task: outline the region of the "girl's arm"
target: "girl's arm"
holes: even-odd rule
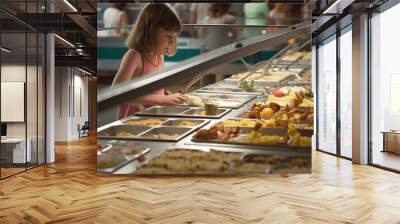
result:
[[[124,56],[122,60],[118,71],[113,81],[112,86],[116,84],[124,82],[129,81],[133,78],[134,74],[140,73],[142,69],[142,59],[140,53],[135,50],[130,49]],[[129,103],[136,104],[142,104],[163,105],[174,105],[182,103],[187,100],[183,95],[179,94],[165,95],[160,95],[148,94],[150,95],[145,95],[137,98]]]
[[[154,94],[146,95],[140,97],[134,100],[133,104],[146,104],[164,106],[173,106],[187,102],[187,100],[185,96],[179,93],[174,93],[176,94],[166,95],[158,95]]]
[[[129,49],[124,56],[121,61],[121,63],[116,75],[113,81],[112,86],[116,84],[128,81],[132,79],[134,74],[141,70],[142,65],[141,64],[141,57],[139,52],[133,49]]]

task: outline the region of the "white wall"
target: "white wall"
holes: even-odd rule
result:
[[[67,141],[77,139],[79,138],[78,128],[78,124],[82,126],[88,119],[88,78],[83,76],[83,73],[74,68],[68,67],[56,67],[56,81],[55,108],[56,130],[55,141]],[[82,111],[80,112],[80,105]]]
[[[68,110],[68,102],[69,98],[68,93],[68,85],[69,81],[68,72],[68,67],[56,67],[55,70],[55,141],[67,141],[68,137],[68,115],[69,117]]]
[[[1,68],[1,81],[16,81],[25,82],[26,69],[25,65],[2,65]],[[12,122],[8,123],[7,121],[7,137],[25,137],[25,123],[23,122]],[[1,110],[7,110],[7,108],[1,108]]]
[[[27,94],[26,97],[26,107],[23,105],[22,112],[24,113],[26,109],[27,120],[23,122],[7,122],[7,137],[12,138],[24,138],[25,134],[29,140],[32,153],[32,161],[36,163],[36,157],[39,158],[39,163],[44,163],[44,150],[45,145],[44,138],[45,133],[44,128],[45,123],[43,110],[44,110],[44,92],[43,85],[44,87],[43,79],[44,75],[42,71],[41,67],[20,65],[21,64],[3,64],[1,67],[1,81],[8,82],[25,82]],[[1,108],[2,112],[12,113],[10,108]],[[40,155],[37,157],[37,152]],[[1,97],[7,97],[6,95]]]
[[[28,73],[27,101],[27,105],[30,109],[27,109],[28,129],[31,127],[36,131],[36,119],[37,121],[36,108],[37,103],[36,94],[36,79],[31,76],[32,74],[36,74],[36,67],[32,66],[27,66],[27,68],[23,65],[1,65],[1,81],[10,82],[16,82],[14,81],[23,82],[27,83],[25,79],[26,73],[26,68]],[[7,122],[7,137],[25,137],[25,122]],[[7,108],[1,108],[1,110],[7,110]],[[43,105],[39,105],[40,108]],[[36,113],[32,113],[33,110]],[[29,138],[29,132],[28,135]]]

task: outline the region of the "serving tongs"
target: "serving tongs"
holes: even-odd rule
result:
[[[288,53],[288,52],[292,52],[292,51],[295,47],[296,49],[297,43],[295,39],[291,39],[288,41],[288,45],[280,50],[276,53],[269,59],[267,60],[266,65],[267,66],[263,67],[264,70],[267,74],[272,65],[273,60],[278,58],[277,65],[279,62],[279,58],[277,57],[280,57]]]
[[[198,81],[205,76],[209,74],[209,70],[207,70],[203,72],[198,74],[195,78],[190,81],[185,87],[178,91],[179,92],[183,94],[186,94],[188,89]]]
[[[295,52],[293,51],[298,51],[302,49],[307,45],[311,43],[311,39],[306,41],[300,45],[295,46],[295,47],[287,52],[288,53]],[[287,71],[289,68],[289,67],[296,63],[301,59],[304,58],[302,57],[304,56],[300,57],[288,64],[285,68]],[[296,77],[301,80],[302,80],[301,77],[300,78],[298,74],[296,74]]]
[[[240,88],[240,83],[241,83],[250,76],[256,72],[257,68],[257,66],[249,64],[242,58],[240,58],[241,61],[248,71],[250,73],[246,75],[238,80],[238,84]]]
[[[267,65],[263,68],[264,72],[264,74],[267,74],[272,65],[272,61],[282,55],[283,55],[293,48],[293,47],[296,43],[296,40],[294,39],[290,39],[287,46],[283,48],[272,56],[271,58],[266,61],[266,63]],[[250,73],[239,79],[239,84],[246,79],[256,71],[257,66],[254,66],[250,65],[243,60],[243,58],[240,58],[242,62],[248,70]]]

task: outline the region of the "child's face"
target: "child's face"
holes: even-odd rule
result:
[[[157,36],[157,48],[156,53],[159,54],[164,54],[170,50],[171,45],[175,44],[178,33],[173,31],[169,31],[162,28],[161,27],[158,31]]]

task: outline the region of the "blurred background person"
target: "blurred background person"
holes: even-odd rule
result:
[[[104,27],[107,28],[126,26],[128,25],[128,14],[124,11],[126,4],[127,3],[112,3],[111,7],[107,8],[104,12],[103,19],[104,23]],[[128,31],[126,29],[120,28],[116,28],[118,29],[111,29],[107,31],[108,36],[116,36],[127,35]]]
[[[179,17],[180,20],[182,24],[189,24],[190,22],[190,15],[191,3],[175,3],[171,5]],[[193,27],[183,26],[182,25],[182,30],[180,34],[181,37],[190,37],[194,32],[194,31]]]
[[[244,19],[245,25],[249,25],[266,26],[268,21],[269,12],[269,8],[267,4],[265,3],[245,3],[243,8],[244,14]],[[243,37],[247,38],[259,35],[261,34],[264,27],[257,28],[255,27],[248,27],[250,28],[246,28],[243,32]]]
[[[210,51],[229,44],[235,42],[237,35],[237,31],[234,27],[230,26],[201,26],[199,29],[199,36],[203,41],[201,49],[204,52]],[[230,25],[235,23],[235,17],[229,13],[229,11],[231,4],[227,3],[211,3],[207,11],[207,15],[204,19],[202,23],[205,24],[226,24]],[[219,75],[216,77],[216,81],[224,79],[223,75]]]
[[[309,20],[311,21],[312,16],[312,12],[311,3],[306,3],[305,5],[304,3],[301,9],[303,15],[303,19],[305,20]]]
[[[303,21],[303,11],[302,6],[304,5],[294,4],[280,3],[276,3],[271,10],[269,16],[269,18],[274,25],[291,25],[299,23]]]
[[[244,17],[244,22],[246,26],[248,25],[265,26],[266,26],[268,22],[269,8],[267,4],[268,3],[245,3],[243,7]],[[256,36],[261,35],[265,27],[247,27],[243,30],[242,34],[244,39],[250,38]],[[250,63],[254,64],[260,61],[261,59],[261,52],[256,53],[256,54],[249,56]]]
[[[230,8],[229,10],[229,14],[233,15],[235,18],[235,24],[238,24],[243,25],[244,23],[244,13],[243,8],[244,4],[242,3],[232,3]]]
[[[199,28],[199,37],[203,39],[202,50],[205,52],[224,46],[231,43],[236,40],[237,32],[235,28],[231,26],[203,26]],[[202,23],[205,24],[228,24],[230,25],[235,23],[235,17],[229,13],[229,11],[231,4],[227,3],[213,3],[209,5],[207,16],[204,19]]]
[[[189,12],[189,21],[187,21],[191,24],[201,24],[203,23],[206,16],[207,16],[207,12],[210,5],[210,3],[191,3],[191,6]],[[192,35],[194,37],[198,37],[198,34],[199,26],[195,26],[197,27],[194,27]]]

